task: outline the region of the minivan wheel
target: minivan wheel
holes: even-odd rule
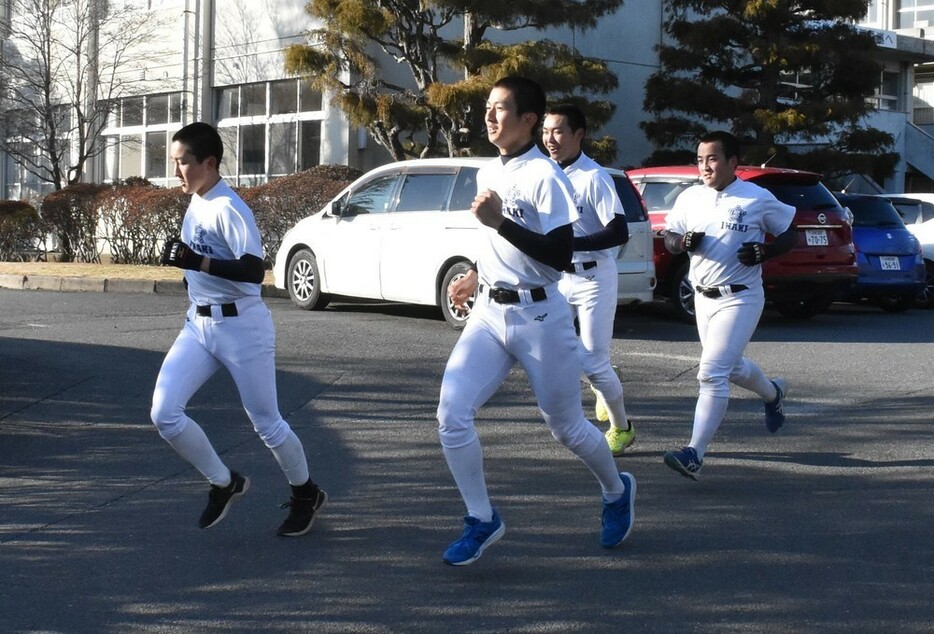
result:
[[[314,255],[309,249],[303,249],[296,252],[290,260],[287,268],[286,281],[287,290],[292,301],[299,307],[305,310],[319,310],[326,307],[330,299],[328,295],[321,292],[318,265]]]
[[[470,269],[468,262],[461,261],[450,266],[443,277],[438,291],[439,301],[439,306],[447,323],[456,330],[460,330],[464,328],[476,298],[476,293],[467,302],[467,310],[462,310],[455,307],[448,294],[447,290],[451,283],[463,278]]]
[[[696,322],[694,297],[695,292],[688,277],[690,264],[688,260],[678,267],[678,268],[670,283],[669,298],[672,302],[675,314],[678,319],[683,322],[692,324]]]

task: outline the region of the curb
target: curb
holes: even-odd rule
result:
[[[15,290],[38,290],[72,292],[114,292],[121,293],[183,295],[188,294],[182,281],[164,280],[141,280],[83,277],[32,275],[0,274],[0,288]],[[266,297],[288,298],[288,292],[271,284],[262,284],[261,296]]]

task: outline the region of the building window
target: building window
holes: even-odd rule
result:
[[[240,116],[261,116],[267,114],[266,105],[266,83],[252,84],[242,86],[241,91],[240,107],[241,109]]]
[[[134,97],[130,98],[126,98],[122,100],[122,112],[121,123],[122,127],[130,127],[143,125],[144,101],[144,97]]]
[[[223,88],[218,91],[218,108],[217,119],[234,118],[239,117],[239,87],[231,87],[229,88]]]
[[[867,7],[867,16],[862,24],[865,26],[879,28],[885,28],[884,18],[885,18],[883,9],[887,5],[881,0],[870,0]]]
[[[322,92],[314,90],[306,81],[299,81],[299,89],[300,111],[307,112],[318,111],[322,109]]]
[[[5,37],[9,36],[11,23],[13,12],[12,6],[13,0],[0,0],[0,35]]]
[[[106,104],[109,110],[108,124],[102,134],[105,147],[103,162],[104,179],[108,181],[133,177],[145,177],[156,185],[169,186],[174,174],[174,167],[168,163],[168,148],[171,137],[178,128],[182,118],[183,104],[182,93],[164,93],[151,95],[127,97]]]
[[[913,88],[913,122],[917,125],[934,125],[934,78],[919,79]]]
[[[239,174],[251,176],[266,174],[265,166],[266,130],[264,125],[246,125],[240,127],[240,149]]]
[[[55,186],[52,180],[52,165],[46,144],[48,140],[46,126],[52,124],[56,131],[56,151],[67,153],[71,151],[72,124],[73,108],[70,104],[56,104],[51,106],[51,115],[41,114],[31,108],[11,110],[2,113],[5,144],[11,151],[0,153],[0,176],[4,177],[3,183],[5,187],[0,193],[7,199],[17,199],[54,190]],[[67,159],[62,159],[59,166],[63,168],[67,167]]]
[[[121,137],[120,144],[119,165],[120,177],[124,179],[131,177],[142,176],[142,160],[141,136],[133,135]]]
[[[154,179],[165,178],[167,174],[168,156],[168,131],[155,131],[146,134],[146,171],[145,175],[147,179]]]
[[[298,99],[297,88],[294,82],[274,82],[270,87],[270,114],[273,115],[294,113],[298,111]]]
[[[934,26],[934,1],[930,0],[898,0],[897,5],[896,28],[902,29],[913,28],[926,28]]]
[[[782,71],[779,86],[779,102],[788,105],[793,105],[799,103],[803,97],[803,93],[812,87],[813,75],[810,69],[795,71]]]
[[[874,102],[875,107],[879,110],[886,111],[897,111],[900,80],[900,76],[898,72],[888,71],[883,71],[882,74],[879,87],[876,88]]]
[[[312,121],[301,121],[297,124],[300,126],[301,133],[299,137],[299,158],[298,171],[302,171],[318,165],[320,161],[321,129],[321,120],[314,120]]]
[[[269,172],[271,176],[287,175],[293,172],[295,167],[295,152],[297,147],[296,136],[296,126],[295,122],[270,124],[269,128],[270,140],[270,167]]]
[[[221,174],[235,185],[250,185],[313,167],[319,163],[323,115],[321,93],[311,89],[307,82],[292,79],[287,80],[222,87],[217,90],[217,125],[225,146],[225,157],[221,165]]]

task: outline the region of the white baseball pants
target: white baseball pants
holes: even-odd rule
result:
[[[618,284],[618,273],[613,259],[602,259],[596,267],[580,273],[565,273],[559,282],[559,289],[569,304],[573,318],[577,317],[580,331],[578,353],[583,371],[593,386],[603,397],[605,401],[614,401],[623,395],[623,387],[611,364],[610,349],[617,306]]]
[[[171,440],[180,434],[191,420],[185,413],[187,403],[202,385],[222,367],[229,371],[238,389],[243,406],[260,438],[271,449],[282,445],[290,435],[291,429],[278,410],[275,370],[275,332],[270,311],[260,297],[247,297],[237,301],[238,316],[223,317],[217,305],[213,316],[197,316],[194,305],[190,306],[184,326],[165,358],[154,389],[151,417],[163,439]]]

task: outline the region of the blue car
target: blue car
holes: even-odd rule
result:
[[[869,195],[834,193],[840,204],[849,209],[853,217],[853,241],[856,251],[859,272],[856,283],[838,299],[845,301],[855,301],[870,300],[889,312],[902,312],[913,305],[914,299],[925,283],[925,269],[919,241],[906,227],[901,217],[890,201],[884,198]]]

